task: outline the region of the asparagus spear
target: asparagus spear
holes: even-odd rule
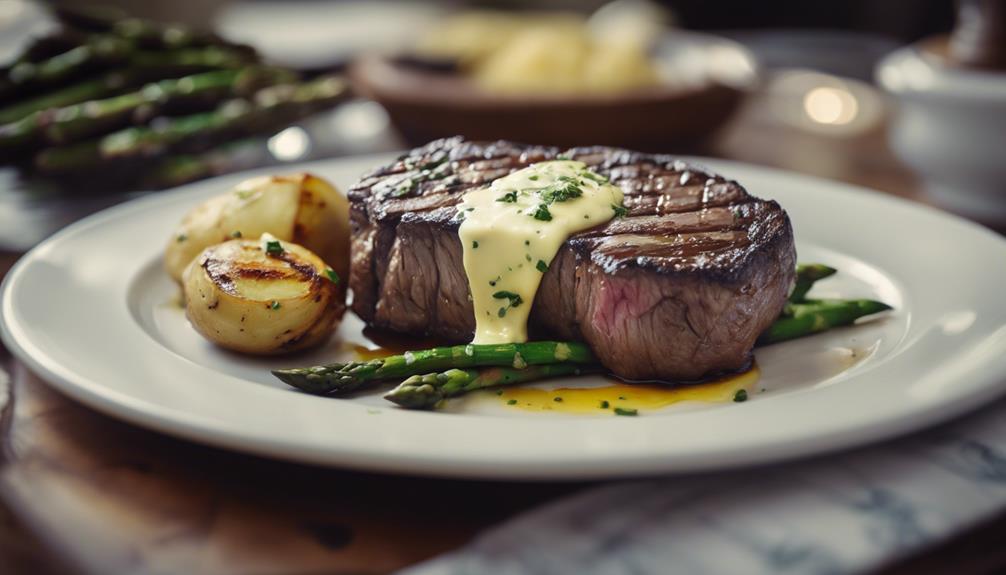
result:
[[[445,372],[411,376],[394,389],[384,395],[384,398],[408,409],[431,409],[444,399],[495,386],[512,385],[555,377],[601,372],[603,368],[595,364],[554,363],[529,366],[523,369],[516,369],[509,367],[495,367],[480,369],[450,369]]]
[[[439,347],[362,362],[337,363],[313,367],[276,370],[271,373],[287,384],[312,393],[348,393],[374,381],[406,377],[448,369],[493,366],[498,367],[509,366],[516,370],[535,365],[592,364],[598,360],[584,343],[539,341],[516,344],[482,345],[473,344],[448,347]]]
[[[294,80],[294,74],[281,69],[253,67],[240,70],[221,70],[152,83],[135,92],[100,100],[94,100],[57,109],[36,112],[16,122],[0,126],[0,149],[16,150],[43,144],[65,144],[114,129],[133,122],[143,122],[158,114],[197,109],[220,100],[226,96],[243,94],[267,85]]]
[[[759,337],[758,344],[769,344],[814,334],[833,328],[852,324],[859,318],[893,309],[889,305],[873,300],[862,299],[858,300],[807,300],[803,303],[794,303],[788,304],[782,316]]]
[[[261,153],[266,154],[259,141],[254,139],[246,139],[224,144],[201,154],[186,154],[169,156],[159,161],[144,172],[139,181],[139,189],[161,189],[173,187],[210,176],[253,167],[261,162]]]
[[[11,123],[38,111],[65,106],[112,95],[137,84],[140,75],[137,71],[113,71],[96,78],[82,81],[51,92],[47,93],[0,108],[0,123],[4,124]]]
[[[240,68],[248,63],[248,58],[236,52],[220,48],[208,48],[179,50],[160,53],[138,52],[129,58],[124,68],[110,71],[97,78],[89,79],[0,108],[0,124],[11,123],[38,111],[70,105],[123,93],[127,89],[136,87],[150,81],[181,76],[219,68]]]
[[[132,48],[127,41],[115,37],[95,37],[84,44],[38,62],[22,62],[14,65],[0,81],[0,99],[6,99],[31,93],[35,93],[78,77],[97,68],[104,67],[123,62]]]
[[[177,24],[166,24],[129,16],[124,12],[113,8],[97,7],[74,8],[58,5],[54,8],[55,16],[72,28],[88,31],[92,33],[111,34],[133,41],[142,46],[158,48],[168,48],[214,46],[225,46],[242,50],[251,53],[255,51],[250,47],[230,42],[213,33],[199,31]]]
[[[22,63],[36,63],[60,54],[85,43],[87,35],[80,31],[63,27],[49,34],[37,37],[28,44],[16,59],[3,69],[5,73],[15,66]]]
[[[150,125],[125,129],[108,135],[98,140],[44,150],[35,157],[35,167],[42,173],[61,174],[93,170],[107,161],[149,158],[156,158],[172,150],[201,151],[233,136],[246,136],[280,126],[329,106],[344,98],[347,92],[345,81],[335,77],[328,77],[298,85],[281,85],[265,88],[256,93],[253,100],[235,99],[224,103],[214,111],[156,121]]]
[[[826,265],[813,263],[811,264],[798,264],[796,270],[796,281],[794,289],[788,300],[793,303],[799,303],[805,301],[807,293],[815,282],[835,274],[837,270]]]

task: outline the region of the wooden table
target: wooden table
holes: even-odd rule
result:
[[[300,466],[217,450],[139,429],[101,415],[60,396],[8,357],[3,363],[12,378],[0,384],[0,505],[0,556],[0,573],[92,572],[97,573],[386,573],[465,544],[475,533],[517,512],[588,486],[582,483],[504,483],[453,481],[383,476]],[[852,138],[826,138],[804,134],[771,120],[761,100],[755,99],[711,151],[727,157],[811,173],[865,185],[907,197],[917,197],[917,187],[910,175],[894,161],[884,142],[882,127]],[[1006,566],[1005,516],[937,548],[884,570],[888,573],[989,573]],[[0,264],[8,267],[14,257],[7,255]]]

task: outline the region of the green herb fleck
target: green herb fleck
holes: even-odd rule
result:
[[[615,217],[618,218],[625,217],[628,213],[628,209],[623,206],[612,204],[611,206],[614,212]]]
[[[477,249],[479,246],[479,245],[478,241],[473,241],[472,244],[473,249]]]
[[[237,230],[236,230],[230,234],[231,239],[232,238],[240,238],[243,236],[242,235],[241,231]]]
[[[554,403],[555,402],[562,402],[564,398],[557,396],[553,398]]]
[[[607,409],[610,407],[610,403],[606,400],[602,400],[600,403],[600,408],[603,409]]]
[[[585,169],[580,175],[585,178],[600,184],[605,184],[609,183],[608,178]]]
[[[537,270],[542,273],[546,273],[549,269],[547,264],[542,260],[538,260],[537,264],[536,265]]]
[[[340,279],[339,275],[331,268],[326,268],[325,272],[328,279],[334,283],[339,283]]]
[[[546,204],[540,204],[536,210],[532,215],[535,219],[542,221],[552,221],[552,216]]]
[[[737,402],[743,402],[747,401],[748,397],[748,392],[744,389],[738,389],[732,401]]]
[[[401,197],[410,194],[416,190],[421,180],[419,177],[409,177],[399,182],[391,194],[394,197]]]
[[[176,241],[180,243],[186,241],[188,238],[186,234],[180,234],[176,237]]]
[[[537,175],[530,175],[528,179],[532,181],[537,181],[539,178],[539,176]]]
[[[624,396],[619,396],[618,399],[621,400],[626,400],[626,397]]]
[[[528,262],[532,261],[530,254],[525,254],[525,258]]]
[[[506,193],[502,197],[497,198],[497,202],[511,203],[515,203],[517,200],[517,191],[511,191]]]
[[[507,401],[507,405],[515,405],[517,402],[517,400],[515,399],[511,399]]]
[[[496,394],[497,396],[501,396],[503,395],[503,391],[501,388],[500,390],[496,390]]]
[[[550,187],[545,188],[540,191],[540,196],[547,205],[556,202],[564,202],[576,198],[581,197],[583,193],[577,182],[573,181],[567,177],[565,181],[560,178],[561,183]]]
[[[504,299],[508,300],[507,305],[498,309],[498,317],[502,318],[506,315],[507,311],[511,308],[517,307],[523,303],[522,297],[516,293],[504,290],[500,290],[493,294],[493,299]]]
[[[275,310],[276,310],[280,309],[281,305],[278,301],[273,300],[270,305],[270,309]]]
[[[512,292],[504,290],[500,290],[493,294],[493,298],[498,299],[509,299],[511,307],[517,307],[523,302],[522,298],[519,294]]]
[[[284,249],[280,241],[276,240],[271,240],[266,242],[266,248],[265,250],[267,254],[275,256],[284,253]]]
[[[525,246],[529,246],[530,245],[530,241],[529,240],[525,240],[524,244]]]
[[[627,408],[615,407],[614,411],[615,415],[622,416],[634,416],[638,415],[638,409]]]

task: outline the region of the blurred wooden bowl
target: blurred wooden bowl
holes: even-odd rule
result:
[[[349,69],[355,91],[380,103],[409,144],[418,145],[440,137],[460,135],[473,139],[502,139],[567,147],[579,145],[609,145],[649,151],[694,150],[723,126],[758,79],[757,66],[752,55],[740,45],[726,39],[698,33],[675,31],[662,39],[655,52],[656,61],[673,83],[614,94],[553,95],[489,93],[458,73],[440,72],[411,65],[387,56],[370,55],[359,58]]]

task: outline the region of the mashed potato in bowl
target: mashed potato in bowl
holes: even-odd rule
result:
[[[579,15],[560,13],[547,13],[523,15],[498,12],[468,12],[449,18],[425,37],[417,49],[425,56],[456,59],[468,75],[481,87],[491,92],[523,94],[614,93],[658,85],[662,82],[658,68],[646,52],[652,36],[640,33],[622,34],[612,33],[610,27],[598,26]]]

